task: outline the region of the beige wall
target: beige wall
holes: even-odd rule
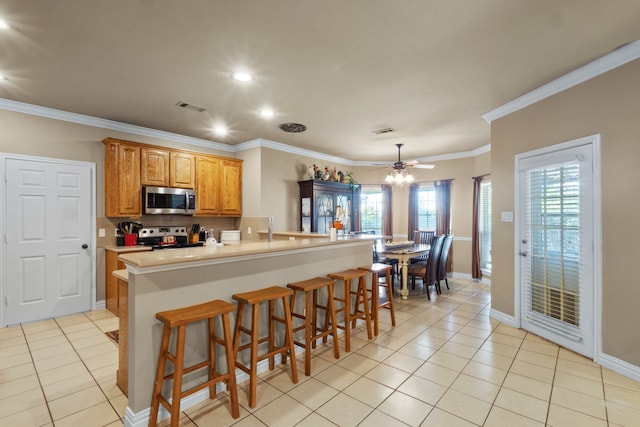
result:
[[[493,199],[492,241],[493,245],[492,308],[509,315],[514,315],[514,236],[513,223],[500,223],[498,211],[514,211],[514,158],[516,154],[594,134],[601,134],[602,218],[602,334],[603,352],[640,367],[640,336],[634,328],[640,323],[638,304],[640,300],[640,287],[635,283],[640,271],[640,251],[637,244],[640,239],[640,227],[636,225],[640,203],[636,195],[640,182],[638,163],[640,156],[640,144],[638,140],[640,133],[640,59],[493,122],[492,127],[492,150],[491,154]]]

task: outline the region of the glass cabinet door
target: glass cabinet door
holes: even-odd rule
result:
[[[345,233],[349,232],[351,229],[351,196],[347,194],[336,194],[336,214],[335,219],[341,221],[342,225],[342,232]]]
[[[329,233],[332,226],[333,221],[334,209],[334,195],[331,193],[319,193],[316,200],[317,228],[317,232],[322,233]]]
[[[303,232],[311,232],[311,198],[307,197],[301,199],[301,223]]]

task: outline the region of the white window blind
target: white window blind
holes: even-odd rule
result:
[[[482,181],[480,185],[480,208],[479,229],[480,251],[480,267],[484,270],[491,270],[491,181]]]
[[[580,279],[582,271],[580,264],[580,168],[577,161],[533,171],[528,174],[529,181],[527,186],[529,193],[525,199],[529,205],[525,211],[531,214],[527,217],[530,242],[526,275],[529,285],[525,296],[526,312],[529,320],[571,339],[580,340]]]

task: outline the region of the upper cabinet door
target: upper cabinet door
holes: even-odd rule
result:
[[[170,157],[170,168],[169,179],[171,187],[184,188],[194,188],[195,178],[195,157],[191,154],[176,152],[171,152]]]
[[[196,156],[196,210],[195,215],[219,215],[221,211],[219,193],[220,161],[215,158],[204,156]]]
[[[123,144],[108,139],[104,141],[106,145],[105,166],[105,215],[109,217],[135,217],[141,215],[140,157],[140,147]]]
[[[230,160],[221,160],[221,187],[220,189],[221,195],[222,215],[242,215],[242,162]]]
[[[165,187],[169,186],[169,151],[152,148],[142,148],[141,153],[141,185],[147,185]]]

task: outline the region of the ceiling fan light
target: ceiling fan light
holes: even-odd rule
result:
[[[396,174],[395,178],[395,182],[396,184],[400,184],[404,183],[404,176],[401,174]]]
[[[385,181],[387,183],[393,183],[394,181],[394,177],[390,171],[389,174],[386,176]]]
[[[409,183],[413,183],[415,179],[414,178],[410,173],[405,176],[405,182]]]

